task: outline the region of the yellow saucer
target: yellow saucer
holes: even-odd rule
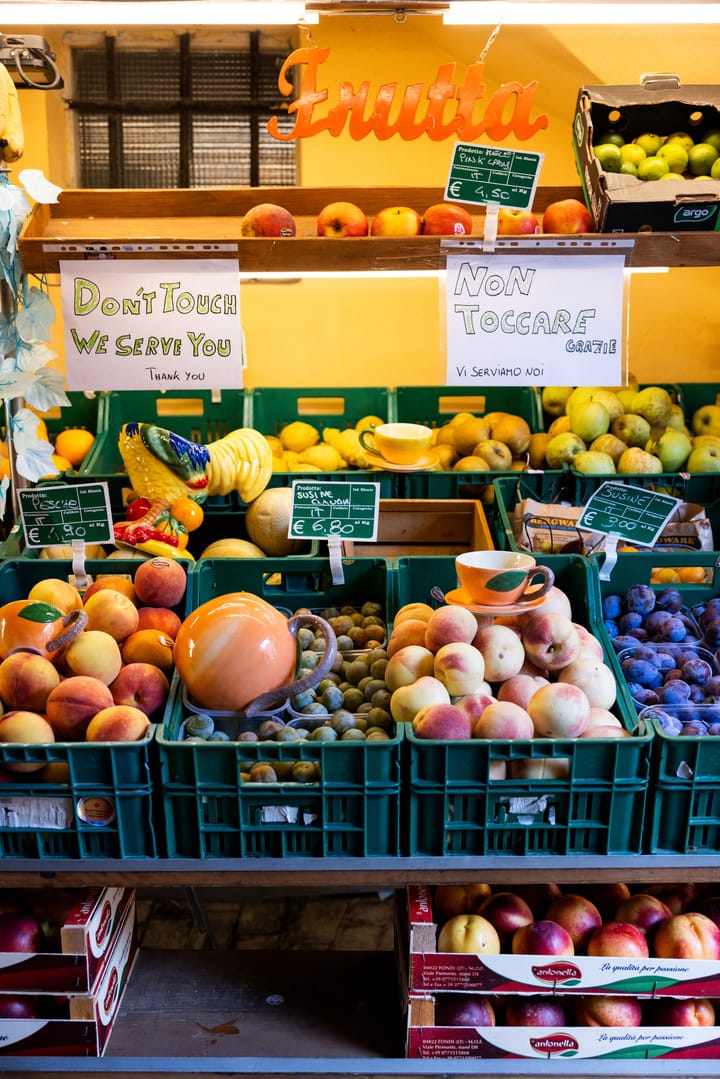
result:
[[[440,460],[440,456],[436,450],[432,449],[412,464],[396,464],[388,461],[380,455],[366,450],[367,458],[372,467],[395,472],[409,472],[432,468],[438,465]]]

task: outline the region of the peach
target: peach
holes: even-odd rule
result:
[[[475,646],[482,654],[485,665],[485,677],[490,683],[503,682],[519,673],[525,659],[525,653],[521,639],[516,631],[506,626],[498,625],[490,625],[477,630],[474,642]]]
[[[392,658],[396,652],[411,646],[425,648],[426,621],[418,619],[408,619],[395,626],[391,632],[387,645],[388,656]]]
[[[8,713],[0,717],[0,742],[25,745],[48,744],[54,743],[55,739],[53,729],[44,717],[34,712],[21,710],[16,710]],[[30,773],[38,771],[45,766],[46,761],[30,762],[16,762],[6,761],[3,766],[8,772],[19,773]]]
[[[708,916],[694,912],[674,915],[658,924],[653,940],[654,954],[660,958],[693,959],[720,959],[720,929]],[[0,731],[2,731],[2,721],[0,721]]]
[[[589,735],[591,730],[595,727],[608,727],[612,726],[623,729],[622,721],[615,715],[607,709],[591,705],[588,725],[584,734]]]
[[[121,650],[122,662],[126,664],[137,662],[149,663],[166,672],[172,671],[173,665],[173,639],[160,631],[152,629],[136,631],[122,643]]]
[[[617,693],[615,676],[603,659],[591,658],[578,658],[559,671],[558,681],[573,684],[584,692],[590,703],[591,707],[610,709],[615,702]]]
[[[580,651],[580,638],[572,621],[563,614],[551,611],[546,613],[542,608],[530,616],[522,629],[522,641],[527,658],[541,668],[553,671],[560,670],[576,659]]]
[[[434,653],[420,645],[409,645],[393,653],[388,662],[383,675],[388,690],[392,693],[402,685],[410,685],[420,677],[427,676],[432,676],[434,668]]]
[[[453,642],[443,646],[435,653],[433,674],[446,686],[451,697],[477,692],[484,683],[484,674],[485,666],[483,657],[479,650],[472,645],[465,642]]]
[[[138,708],[151,717],[163,707],[169,694],[169,682],[165,673],[159,668],[151,664],[143,663],[130,663],[122,667],[117,677],[110,685],[109,690],[116,705],[129,705]]]
[[[60,578],[46,578],[35,583],[27,594],[29,600],[44,602],[66,614],[73,610],[80,609],[83,602],[79,592],[75,586]]]
[[[431,675],[421,677],[412,684],[402,686],[393,692],[390,701],[390,710],[394,720],[398,722],[412,722],[417,712],[428,704],[439,703],[450,704],[450,696],[445,686]]]
[[[440,953],[450,953],[501,954],[501,943],[496,930],[487,919],[477,914],[460,914],[450,919],[441,927],[438,937],[437,948]]]
[[[623,956],[639,958],[645,958],[649,956],[648,942],[645,936],[636,925],[618,920],[603,923],[591,933],[587,942],[587,955],[592,956]]]
[[[505,1013],[505,1022],[507,1026],[540,1027],[561,1027],[566,1025],[567,1021],[564,1001],[557,997],[511,997],[507,998]]]
[[[427,622],[433,613],[434,608],[423,602],[414,602],[403,605],[396,613],[393,622],[394,626],[410,618],[416,620]]]
[[[180,561],[168,558],[154,558],[141,563],[135,572],[134,585],[136,596],[142,605],[173,608],[180,604],[186,593],[187,581],[186,572]]]
[[[181,624],[181,620],[178,614],[169,608],[144,606],[138,609],[138,630],[149,629],[154,629],[175,639]]]
[[[600,912],[603,921],[615,920],[614,915],[619,904],[629,897],[630,891],[626,883],[617,882],[604,882],[591,885],[583,885],[580,890],[582,894],[591,900]]]
[[[528,706],[528,711],[534,725],[535,734],[539,737],[560,738],[575,738],[582,734],[589,720],[590,704],[583,691],[571,684],[556,682],[540,688],[532,697]]]
[[[97,576],[95,580],[88,586],[84,593],[83,598],[85,604],[88,599],[99,591],[106,589],[110,589],[119,592],[124,595],[135,604],[137,599],[133,582],[130,578],[121,574],[106,574]]]
[[[453,703],[468,715],[472,724],[481,716],[485,709],[490,704],[495,703],[496,698],[492,694],[489,686],[486,682],[483,688],[477,692],[471,694],[467,694],[454,700]]]
[[[659,922],[672,916],[670,908],[659,898],[646,893],[635,893],[623,901],[618,907],[615,913],[615,920],[634,925],[647,936],[653,932]]]
[[[518,928],[513,936],[511,948],[513,954],[541,955],[559,955],[570,956],[574,955],[574,946],[571,936],[565,928],[557,923],[547,919],[540,919]]]
[[[547,593],[543,599],[542,608],[543,613],[547,614],[552,613],[559,613],[572,621],[572,609],[570,600],[566,593],[555,584]],[[520,618],[522,626],[536,613],[534,610],[523,613]]]
[[[595,657],[601,660],[604,656],[602,644],[597,638],[593,636],[587,628],[576,622],[572,622],[578,634],[580,641],[581,651],[579,657]]]
[[[33,712],[44,712],[49,693],[60,683],[60,674],[52,662],[44,657],[31,652],[19,651],[11,654],[0,663],[0,696],[4,705],[9,709],[21,709]]]
[[[493,739],[531,739],[534,734],[533,722],[527,711],[510,702],[502,702],[496,701],[485,708],[482,713],[474,722],[472,726],[472,738]]]
[[[527,884],[513,884],[512,890],[526,901],[533,912],[535,920],[543,919],[551,901],[561,894],[559,886],[552,882],[535,882]]]
[[[450,703],[434,703],[423,706],[415,715],[412,720],[413,732],[418,738],[440,740],[452,740],[469,739],[471,735],[471,725],[469,717],[462,711]]]
[[[120,643],[137,630],[138,624],[138,611],[133,601],[123,594],[110,588],[100,590],[84,601],[84,609],[88,616],[87,630],[100,630],[107,633]]]
[[[652,1001],[648,1008],[648,1014],[645,1020],[647,1025],[667,1027],[688,1026],[715,1026],[715,1010],[712,1000],[705,998],[661,998]]]
[[[588,728],[580,735],[580,738],[604,738],[619,739],[631,737],[630,732],[615,724],[609,724],[605,725],[598,724]]]
[[[240,233],[242,237],[291,237],[296,235],[296,223],[294,217],[285,207],[272,203],[260,203],[250,208],[243,217],[240,226]]]
[[[113,705],[102,710],[95,715],[88,726],[86,733],[86,740],[90,742],[109,741],[132,742],[144,738],[149,728],[149,720],[147,715],[139,708],[123,705]]]
[[[490,886],[485,883],[471,883],[467,884],[457,884],[437,885],[433,902],[433,913],[436,921],[442,922],[456,915],[466,913],[474,913],[480,903],[490,895]]]
[[[575,1001],[575,1020],[578,1025],[597,1027],[636,1027],[641,1025],[642,1019],[642,1007],[639,1000],[630,996],[597,995],[581,997]]]
[[[486,918],[495,928],[503,946],[509,946],[512,938],[517,929],[533,921],[533,915],[529,906],[521,897],[510,891],[500,891],[492,894],[482,901],[477,909],[477,913]]]
[[[552,900],[547,911],[547,917],[561,925],[569,932],[577,953],[585,951],[590,934],[602,924],[602,919],[599,911],[591,901],[583,896],[571,893],[566,893]]]
[[[428,207],[422,217],[422,234],[427,235],[445,235],[454,236],[470,235],[473,227],[473,220],[471,215],[465,207],[452,203],[440,202]]]
[[[47,718],[52,727],[58,741],[83,740],[89,721],[101,710],[111,706],[114,702],[112,694],[105,682],[95,677],[84,675],[74,675],[64,679],[49,695],[47,703]]]
[[[646,886],[645,891],[662,899],[670,909],[673,914],[677,914],[696,909],[694,905],[697,898],[697,887],[692,881],[683,883],[663,883]]]
[[[518,705],[527,710],[530,698],[541,686],[550,684],[545,677],[518,673],[502,683],[497,690],[497,699],[501,701],[507,701]]]
[[[474,615],[466,608],[455,606],[443,606],[434,611],[426,624],[424,645],[435,653],[444,645],[456,642],[472,643],[477,631],[477,621]]]
[[[435,1023],[439,1026],[453,1026],[477,1028],[494,1026],[496,1021],[493,1005],[488,998],[474,993],[450,993],[441,995],[436,999],[435,1012]]]
[[[511,761],[509,765],[509,776],[513,779],[547,780],[568,778],[570,774],[570,759],[566,757],[534,757],[532,758],[516,759]]]
[[[96,678],[108,685],[116,678],[123,663],[118,643],[111,635],[99,630],[84,630],[73,640],[65,651],[64,662],[70,673],[77,675],[85,675]]]

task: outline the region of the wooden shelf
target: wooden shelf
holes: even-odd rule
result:
[[[18,242],[24,270],[30,274],[58,273],[60,261],[83,261],[89,259],[238,258],[243,273],[362,272],[377,270],[430,271],[444,269],[451,238],[436,237],[324,239],[315,234],[316,213],[333,200],[356,202],[370,216],[387,205],[410,205],[421,211],[444,198],[442,188],[306,188],[267,187],[232,189],[67,190],[55,205],[36,205],[25,223]],[[525,244],[540,252],[579,254],[626,250],[628,267],[700,267],[720,264],[720,232],[682,232],[674,233],[603,234],[581,237],[502,237],[496,250],[525,250]],[[261,202],[277,202],[287,207],[297,219],[297,236],[285,239],[240,239],[241,218],[251,206]],[[549,203],[565,197],[583,198],[580,188],[538,188],[534,209],[540,214]],[[484,214],[478,206],[474,219],[473,240],[482,238]]]

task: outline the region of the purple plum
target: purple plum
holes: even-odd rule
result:
[[[708,735],[708,729],[705,724],[704,724],[698,720],[692,720],[686,723],[683,723],[679,733],[681,737],[703,737]]]
[[[667,682],[657,690],[658,701],[662,704],[683,704],[691,697],[691,687],[687,683],[680,679],[674,679]]]
[[[614,593],[603,598],[602,603],[602,614],[605,619],[609,619],[616,622],[622,611],[622,597]]]
[[[603,623],[606,630],[611,638],[616,638],[619,634],[619,630],[617,622],[611,620],[606,618]]]
[[[656,593],[649,585],[637,584],[628,589],[626,593],[625,600],[627,610],[631,612],[637,612],[643,615],[650,613],[655,608],[656,598]]]
[[[662,684],[662,674],[653,664],[645,660],[639,660],[630,658],[621,661],[621,665],[624,673],[628,681],[638,683],[645,688],[654,689],[658,687]]]
[[[644,627],[638,627],[633,629],[629,630],[628,635],[634,638],[639,641],[643,642],[648,640],[648,634]]]
[[[656,596],[656,607],[663,611],[673,612],[674,613],[680,610],[683,604],[682,596],[678,590],[674,588],[667,588],[658,592]]]
[[[617,622],[621,633],[628,633],[632,630],[643,626],[643,615],[636,611],[629,611],[622,615]]]
[[[704,687],[699,684],[692,684],[690,687],[689,701],[693,703],[702,704],[705,702],[705,696]]]
[[[705,686],[714,673],[711,664],[701,657],[696,657],[683,663],[681,668],[682,676],[688,683]]]
[[[661,640],[680,643],[685,640],[687,636],[687,628],[682,619],[676,617],[670,616],[665,622],[660,631]]]
[[[669,621],[672,616],[669,612],[656,609],[645,618],[644,625],[650,635],[654,636],[662,632],[663,625]]]

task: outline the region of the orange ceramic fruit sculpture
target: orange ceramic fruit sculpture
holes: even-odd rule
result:
[[[64,648],[86,625],[89,616],[82,610],[73,610],[66,614],[45,602],[22,599],[9,602],[0,607],[0,659],[5,659],[13,650],[24,649],[36,652],[56,662]]]
[[[299,692],[309,680],[314,684],[332,667],[336,654],[336,639],[331,627],[323,619],[311,614],[294,616],[290,619],[259,597],[247,592],[234,592],[207,601],[191,613],[180,626],[174,646],[174,659],[176,670],[194,702],[207,709],[253,714],[281,703],[293,693]],[[293,683],[297,659],[297,645],[295,634],[301,625],[319,625],[326,637],[327,648],[320,662],[310,676]]]

